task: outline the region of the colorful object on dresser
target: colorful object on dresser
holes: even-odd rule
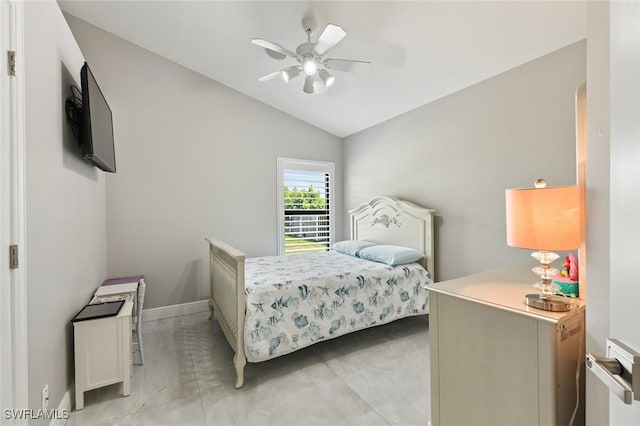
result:
[[[562,271],[552,279],[552,283],[559,287],[557,294],[572,297],[579,297],[579,285],[578,262],[577,256],[573,253],[569,253],[565,258],[565,262]]]

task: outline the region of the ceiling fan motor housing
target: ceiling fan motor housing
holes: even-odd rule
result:
[[[310,54],[315,56],[314,52],[313,51],[314,43],[307,42],[300,44],[296,49],[296,53],[300,59],[301,58]]]
[[[316,31],[317,24],[316,20],[312,17],[306,17],[302,19],[302,24],[303,30],[309,35]]]

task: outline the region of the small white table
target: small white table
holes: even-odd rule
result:
[[[84,392],[112,384],[122,382],[122,394],[127,397],[130,393],[130,380],[132,368],[132,331],[131,316],[134,302],[126,301],[116,316],[74,322],[75,387],[76,401],[76,411],[84,408]]]

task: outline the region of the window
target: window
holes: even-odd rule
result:
[[[295,254],[309,252],[327,251],[332,243],[334,231],[333,185],[334,163],[284,158],[278,158],[278,204],[279,212],[278,216],[279,254]]]

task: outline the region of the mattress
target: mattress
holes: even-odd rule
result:
[[[322,340],[338,337],[350,332],[393,321],[400,318],[428,313],[428,292],[425,287],[432,282],[430,274],[418,262],[394,267],[335,252],[323,252],[298,255],[248,258],[245,263],[245,293],[246,297],[245,342],[247,359],[251,362],[259,362],[292,352]]]

